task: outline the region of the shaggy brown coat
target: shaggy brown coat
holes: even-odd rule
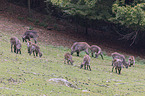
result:
[[[133,66],[133,68],[135,64],[135,60],[134,56],[130,56],[128,59],[129,67]]]
[[[76,52],[78,57],[80,55],[78,54],[82,51],[85,51],[87,55],[88,54],[89,55],[88,49],[89,50],[90,49],[90,45],[88,43],[84,42],[76,42],[72,45],[71,50],[71,55],[75,52]]]
[[[36,44],[37,42],[37,36],[38,38],[37,32],[32,30],[29,30],[25,32],[22,37],[23,43],[24,41],[27,42],[26,38],[27,39],[30,41],[30,38],[33,38]]]
[[[115,68],[117,74],[117,69],[119,74],[121,73],[121,71],[122,67],[123,69],[123,63],[121,59],[113,59],[113,64],[112,73],[114,68]]]
[[[71,64],[72,66],[74,61],[72,59],[72,55],[69,53],[65,53],[64,58],[64,64],[66,64],[66,60],[68,65],[70,61]]]
[[[83,62],[80,67],[81,69],[84,65],[84,68],[85,70],[87,65],[87,71],[89,66],[89,68],[91,72],[90,63],[91,59],[89,55],[85,55],[83,59]]]
[[[95,54],[96,59],[98,56],[99,55],[101,55],[102,59],[104,59],[103,56],[103,55],[102,51],[100,47],[96,45],[92,45],[90,48],[92,56],[93,57],[94,52]]]
[[[11,52],[13,52],[12,48],[14,47],[14,52],[18,54],[19,51],[21,55],[21,45],[20,40],[16,37],[12,37],[10,38],[11,48]]]
[[[123,63],[123,64],[127,69],[129,65],[126,61],[125,58],[125,56],[116,52],[112,53],[111,55],[114,61],[114,59],[121,59]],[[113,65],[113,60],[112,62],[112,67]]]
[[[28,46],[27,44],[27,47],[28,47],[28,52],[30,56],[32,53],[33,52],[33,55],[35,56],[35,53],[37,57],[39,53],[39,57],[42,57],[42,53],[40,52],[40,47],[37,45],[33,43],[31,43],[31,45]],[[27,43],[28,44],[28,43]],[[29,44],[30,44],[30,43]]]

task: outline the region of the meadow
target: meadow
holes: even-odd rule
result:
[[[112,57],[108,56],[104,53],[104,60],[102,60],[100,56],[96,58],[91,57],[91,67],[92,71],[81,69],[80,68],[85,52],[81,52],[79,57],[76,56],[76,53],[73,54],[73,60],[75,61],[73,65],[64,64],[64,54],[71,51],[70,48],[59,46],[48,45],[42,42],[38,41],[38,44],[43,55],[41,58],[32,56],[34,55],[32,53],[31,57],[27,52],[27,47],[26,42],[22,42],[21,36],[17,35],[17,37],[21,40],[22,46],[22,54],[15,54],[10,51],[10,38],[13,34],[8,32],[4,32],[0,31],[0,95],[9,96],[14,95],[23,96],[21,95],[48,96],[145,96],[145,61],[140,59],[141,58],[136,58],[136,62],[135,67],[123,68],[120,75],[112,71]],[[62,78],[67,80],[78,88],[73,88],[65,86],[62,84],[58,84],[54,82],[48,80],[52,78]]]

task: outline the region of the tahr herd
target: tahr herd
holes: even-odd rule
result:
[[[84,69],[88,69],[88,67],[91,72],[91,70],[90,63],[91,59],[89,55],[89,49],[91,53],[92,58],[93,57],[98,58],[99,54],[101,56],[102,60],[104,60],[103,53],[100,47],[96,45],[91,45],[91,46],[86,42],[76,42],[72,45],[71,50],[70,54],[69,52],[68,52],[64,54],[64,64],[66,64],[66,60],[68,65],[70,63],[72,66],[73,64],[72,56],[76,51],[78,57],[81,51],[85,51],[86,53],[86,54],[83,59],[82,64],[81,63],[80,68],[84,67]],[[35,55],[41,57],[42,55],[41,50],[40,52],[40,48],[36,43],[37,43],[37,39],[38,35],[36,31],[30,30],[26,31],[22,36],[22,41],[25,42],[23,41],[27,42],[27,48],[29,55],[31,55],[33,51],[33,53],[34,57]],[[130,56],[128,59],[128,62],[126,62],[125,56],[119,53],[115,52],[111,54],[113,60],[112,61],[112,73],[115,67],[116,72],[116,74],[118,70],[118,74],[120,74],[123,67],[127,68],[133,66],[133,68],[135,64],[135,60],[134,56]],[[11,52],[13,52],[13,50],[16,54],[20,53],[21,55],[21,46],[22,48],[20,40],[16,37],[12,37],[10,38],[11,48]],[[33,38],[35,43],[32,43],[30,40],[32,38]]]

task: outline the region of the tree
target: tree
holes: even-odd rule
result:
[[[86,34],[88,34],[89,21],[92,20],[108,20],[111,16],[112,13],[111,10],[113,2],[112,0],[47,0],[47,3],[51,3],[50,2],[54,5],[60,6],[59,7],[63,12],[72,16],[74,16],[76,23],[78,23],[83,26],[84,26],[86,30]],[[80,21],[82,22],[79,22]]]
[[[29,16],[31,13],[31,7],[30,0],[28,0],[28,4]]]
[[[111,22],[112,25],[116,24],[114,25],[116,26],[112,28],[115,29],[115,33],[116,31],[122,37],[121,39],[132,41],[130,45],[131,45],[140,40],[142,40],[139,38],[143,38],[145,37],[145,33],[142,31],[145,31],[145,1],[143,0],[47,0],[47,2],[51,2],[53,5],[58,6],[61,10],[61,11],[74,17],[75,18],[74,21],[78,24],[84,26],[86,29],[86,34],[88,33],[87,29],[96,23],[91,23],[90,21],[96,22],[97,21],[106,21],[110,23]],[[115,23],[113,24],[112,23]]]
[[[135,0],[132,5],[125,5],[125,2],[120,2],[122,1],[117,0],[115,4],[113,4],[112,8],[112,12],[113,12],[115,16],[112,18],[110,18],[110,21],[116,23],[116,24],[120,24],[124,26],[127,26],[125,27],[131,29],[131,31],[127,29],[128,30],[124,30],[126,31],[122,33],[122,34],[118,32],[122,37],[122,39],[131,40],[132,40],[131,46],[134,43],[137,38],[140,38],[139,33],[140,32],[144,31],[145,29],[145,14],[144,16],[145,12],[144,10],[145,6],[145,3],[141,2],[143,3],[137,3],[135,6]]]

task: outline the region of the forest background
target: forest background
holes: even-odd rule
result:
[[[125,47],[124,46],[131,49],[144,51],[144,45],[145,47],[144,40],[145,42],[144,36],[145,36],[144,32],[145,18],[145,1],[143,0],[7,0],[8,2],[25,7],[29,9],[29,17],[28,17],[30,21],[34,21],[35,25],[40,25],[49,30],[53,29],[49,27],[47,23],[50,18],[50,16],[54,16],[58,20],[66,20],[70,23],[75,25],[75,30],[78,34],[82,34],[80,31],[82,27],[83,28],[83,36],[88,36],[92,33],[90,32],[93,31],[100,34],[103,34],[103,39],[100,35],[96,34],[94,35],[99,35],[94,39],[99,39],[103,42],[106,38],[106,41],[110,42],[115,41],[120,41],[116,43],[123,45],[121,46]],[[47,15],[44,21],[40,23],[41,22],[37,19],[31,20],[34,16],[33,10],[37,11],[43,14]],[[54,28],[56,29],[57,26],[55,24]],[[93,30],[98,30],[97,32]],[[20,9],[16,9],[14,10],[18,10]],[[21,17],[18,19],[22,19]],[[100,46],[99,42],[98,43]]]

